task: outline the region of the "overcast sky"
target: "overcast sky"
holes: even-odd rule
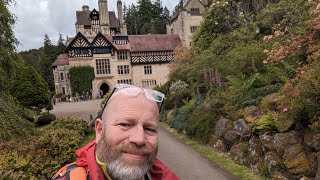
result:
[[[65,39],[68,34],[69,37],[75,36],[75,20],[76,22],[75,12],[78,10],[82,10],[82,5],[89,5],[90,11],[94,8],[98,9],[98,0],[16,0],[18,4],[10,6],[10,11],[17,17],[17,21],[14,30],[16,37],[21,44],[17,47],[18,51],[23,51],[31,49],[40,48],[43,44],[44,34],[47,33],[54,44],[58,41],[59,33],[62,33]],[[167,6],[171,13],[174,7],[180,0],[162,0],[163,6]],[[117,0],[108,0],[108,7],[109,11],[113,10],[116,11],[116,4]],[[131,5],[133,2],[135,5],[137,0],[122,0],[124,5]]]

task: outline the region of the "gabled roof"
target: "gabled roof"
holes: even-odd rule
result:
[[[76,25],[91,25],[91,23],[90,14],[93,12],[91,11],[76,11]],[[110,28],[118,28],[120,27],[120,23],[118,18],[116,16],[114,11],[110,11],[108,12],[109,18],[109,22]],[[99,17],[101,18],[100,14]],[[98,11],[97,11],[98,13],[100,12]],[[96,11],[95,8],[94,10]]]
[[[179,36],[175,34],[169,34],[171,35],[165,34],[150,34],[146,35],[129,35],[128,37],[131,50],[131,52],[135,52],[152,51],[173,51],[181,42]]]
[[[181,11],[185,11],[187,6],[188,6],[191,1],[193,1],[193,0],[188,0],[183,6],[183,7],[176,12],[170,20],[170,23],[178,17]],[[206,7],[201,0],[195,0],[194,1],[198,1],[205,9]]]
[[[60,66],[69,65],[68,55],[66,54],[59,54],[57,58],[51,66],[53,67]]]
[[[129,50],[132,52],[136,52],[157,51],[172,51],[182,42],[177,34],[158,34],[136,35],[128,35],[128,44],[117,44],[113,43],[113,40],[111,35],[103,35],[100,33],[98,33],[91,43],[87,40],[87,41],[90,45],[90,47],[94,47],[94,43],[99,39],[103,40],[104,38],[110,43],[112,47],[118,50]],[[73,39],[72,40],[69,44],[66,49],[67,49],[72,46],[72,45],[78,38],[79,37],[85,37],[79,32],[75,38],[69,38],[69,40]],[[104,42],[101,43],[104,44]]]
[[[69,49],[71,47],[87,47],[91,46],[91,45],[87,38],[80,32],[78,32],[78,33],[72,40],[68,45],[66,48],[67,49]]]

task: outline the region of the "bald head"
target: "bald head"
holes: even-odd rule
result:
[[[107,120],[110,115],[115,114],[121,114],[125,117],[129,115],[130,116],[138,114],[144,112],[149,112],[153,114],[157,121],[158,119],[159,121],[159,112],[157,103],[148,99],[147,98],[144,91],[142,91],[136,96],[132,96],[125,94],[120,90],[121,91],[116,91],[110,98],[107,103],[106,108],[102,114],[102,118],[103,120]]]

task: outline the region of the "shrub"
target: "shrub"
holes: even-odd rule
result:
[[[56,119],[55,115],[47,113],[43,113],[43,114],[39,116],[37,122],[36,120],[36,125],[39,126],[46,125],[55,120]]]
[[[254,131],[256,132],[265,130],[272,131],[276,131],[277,129],[277,128],[276,124],[277,120],[270,111],[268,114],[263,116],[259,119],[258,119],[256,124],[253,128],[253,132]]]
[[[87,128],[86,122],[81,119],[73,118],[69,118],[67,119],[60,119],[55,121],[48,125],[37,129],[37,134],[19,141],[13,141],[15,140],[0,143],[0,179],[6,177],[9,179],[50,179],[59,168],[64,165],[73,161],[73,154],[82,142]]]

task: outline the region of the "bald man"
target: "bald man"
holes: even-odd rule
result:
[[[55,175],[53,179],[69,179],[73,180],[77,179],[105,180],[156,180],[160,179],[167,180],[174,180],[179,179],[172,171],[156,158],[158,147],[158,138],[159,108],[158,103],[164,99],[156,97],[158,92],[129,85],[127,85],[113,91],[101,113],[100,117],[95,122],[96,139],[84,147],[76,151],[77,161],[63,168]]]

